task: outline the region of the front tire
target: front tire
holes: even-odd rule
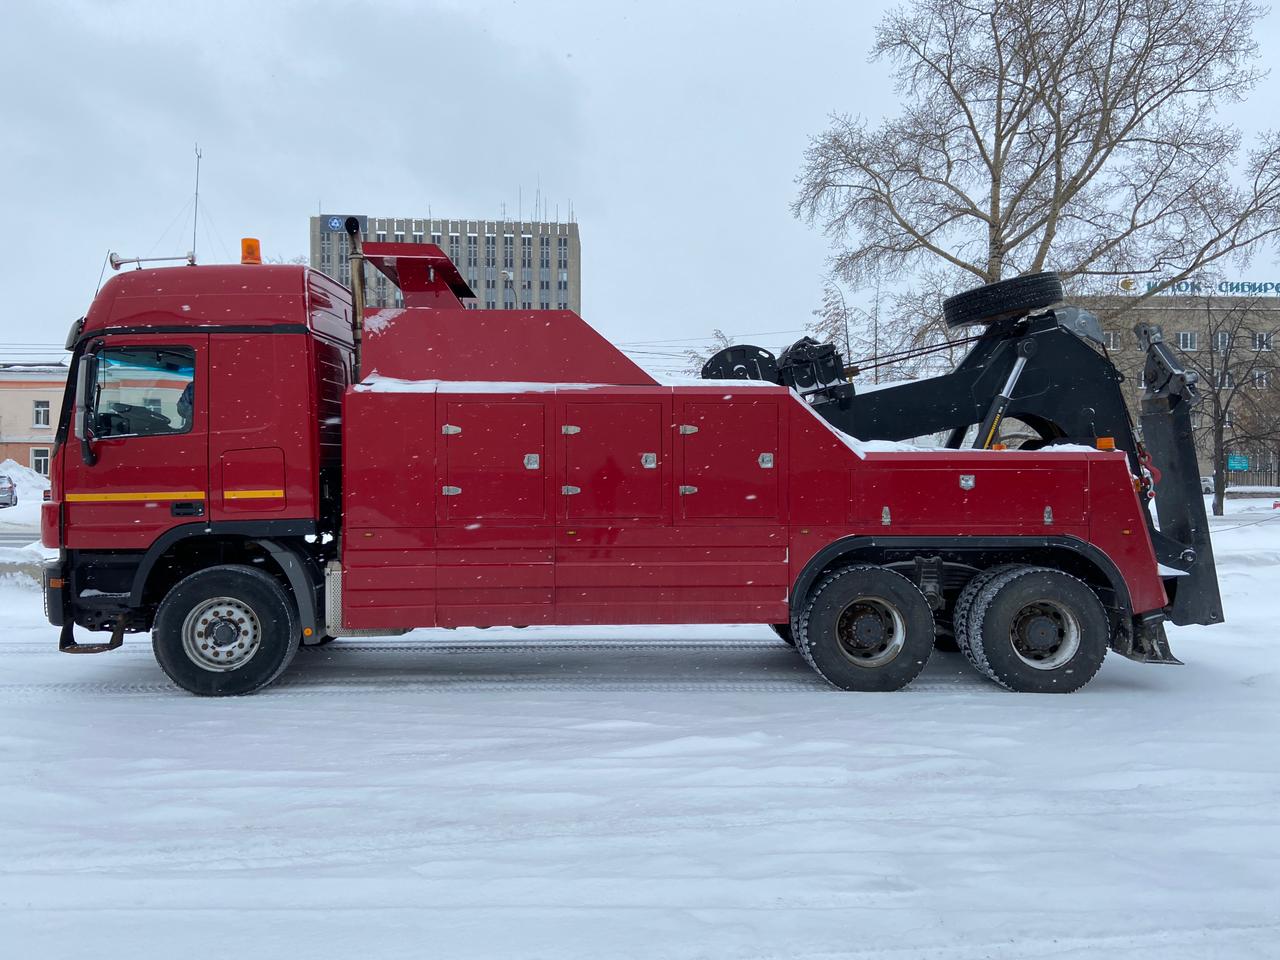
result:
[[[300,633],[289,596],[275,579],[260,570],[240,565],[220,565],[191,574],[173,587],[159,605],[152,631],[153,653],[166,675],[183,689],[201,696],[229,696],[249,693],[274,681],[286,668],[298,649]]]
[[[798,648],[808,663],[833,686],[850,691],[894,691],[906,686],[922,671],[933,650],[935,629],[932,613],[924,596],[911,581],[890,570],[874,566],[855,566],[831,573],[816,587],[802,612],[797,635]]]
[[[969,612],[966,633],[969,659],[979,670],[1003,686],[1016,692],[1071,693],[1087,684],[1098,671],[1107,652],[1110,630],[1106,612],[1094,591],[1082,581],[1057,569],[1021,566],[1001,573],[981,586]]]

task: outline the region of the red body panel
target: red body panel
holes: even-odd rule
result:
[[[1137,612],[1160,608],[1166,601],[1123,454],[1094,452],[855,452],[785,388],[724,384],[682,387],[531,388],[523,392],[471,384],[382,384],[348,391],[344,625],[353,628],[545,623],[786,622],[791,585],[815,553],[843,537],[1066,537],[1094,543],[1122,569]]]

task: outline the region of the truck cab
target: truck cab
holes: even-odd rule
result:
[[[746,379],[659,383],[571,311],[471,310],[462,305],[472,294],[451,261],[433,244],[356,244],[358,255],[401,287],[404,308],[364,312],[359,294],[306,267],[247,265],[138,270],[111,279],[67,340],[73,359],[42,522],[44,543],[60,551],[45,573],[45,602],[67,653],[113,650],[128,633],[149,631],[158,662],[180,687],[203,696],[247,693],[279,677],[300,644],[431,627],[549,624],[756,623],[769,625],[831,683],[847,690],[897,690],[921,672],[937,638],[952,638],[978,669],[1013,690],[1075,690],[1094,675],[1108,649],[1148,662],[1173,662],[1162,633],[1169,597],[1125,452],[1076,446],[1033,451],[934,450],[861,442],[835,428],[795,388]],[[104,643],[77,642],[75,627],[110,634]]]
[[[72,625],[111,632],[117,645],[123,632],[150,630],[157,604],[177,581],[202,566],[235,561],[317,582],[323,555],[314,544],[336,534],[340,510],[342,398],[352,371],[352,306],[349,291],[320,273],[296,267],[234,265],[144,269],[115,276],[103,287],[86,316],[72,326],[67,345],[73,357],[51,464],[51,498],[42,506],[42,541],[60,551],[48,599],[50,620],[64,628],[64,650],[100,647],[73,643]]]

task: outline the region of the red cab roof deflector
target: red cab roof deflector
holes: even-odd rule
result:
[[[365,259],[401,289],[405,307],[460,308],[462,299],[476,296],[451,260],[436,244],[372,242],[363,244]]]

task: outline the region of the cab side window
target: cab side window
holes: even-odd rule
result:
[[[97,379],[93,409],[93,434],[99,438],[130,436],[150,436],[185,433],[192,429],[193,415],[195,350],[184,347],[111,347],[100,352],[97,361]]]

